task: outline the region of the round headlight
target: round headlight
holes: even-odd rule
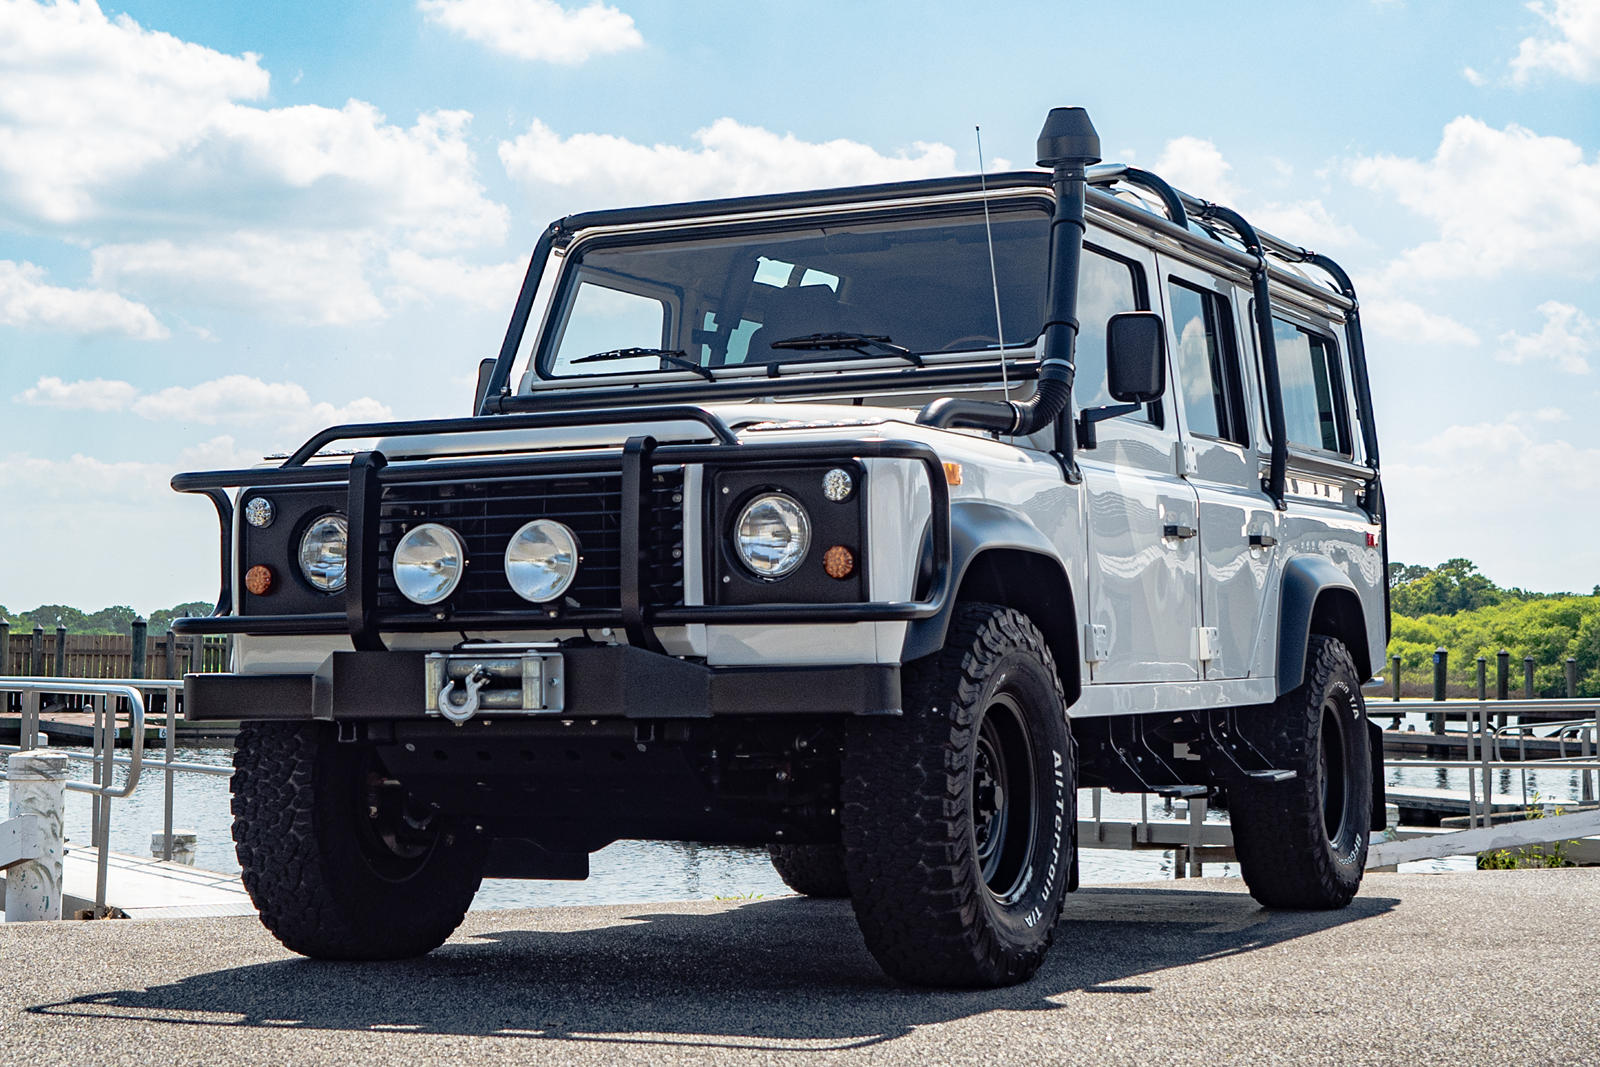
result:
[[[466,549],[461,537],[449,527],[434,523],[424,523],[409,529],[397,542],[392,559],[392,569],[397,588],[408,600],[420,605],[433,605],[449,597],[459,585],[466,563]]]
[[[316,519],[307,526],[300,541],[298,556],[299,567],[304,577],[314,588],[327,593],[337,592],[345,588],[347,575],[348,528],[344,515],[328,514]]]
[[[768,493],[751,500],[739,514],[734,530],[734,541],[740,559],[750,571],[760,577],[774,579],[786,576],[797,568],[807,553],[811,535],[809,519],[805,510],[798,502],[782,493]]]
[[[509,584],[520,597],[535,603],[543,603],[556,599],[572,584],[579,563],[577,539],[569,527],[553,520],[541,519],[524,524],[512,537],[505,552],[505,572]]]

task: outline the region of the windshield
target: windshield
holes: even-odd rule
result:
[[[988,249],[982,210],[971,206],[960,213],[909,220],[842,223],[723,236],[580,245],[567,272],[538,372],[546,378],[684,370],[683,362],[704,369],[884,356],[993,349],[998,345]],[[1006,347],[1031,344],[1043,325],[1050,216],[1042,206],[993,205],[990,212]]]

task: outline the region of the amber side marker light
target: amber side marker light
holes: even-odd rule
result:
[[[945,461],[943,464],[947,484],[951,486],[958,486],[962,484],[962,466],[959,462]]]
[[[853,553],[847,548],[841,545],[831,546],[823,555],[823,569],[831,578],[842,579],[849,577],[854,569],[854,560]]]
[[[262,596],[270,592],[273,587],[274,578],[272,570],[267,565],[255,565],[246,572],[244,582],[247,590],[252,594]]]

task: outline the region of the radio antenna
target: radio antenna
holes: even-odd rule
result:
[[[1009,402],[1009,385],[996,263],[992,233],[981,139],[981,126],[975,124],[981,193],[991,277],[999,347],[999,360],[1004,398]]]

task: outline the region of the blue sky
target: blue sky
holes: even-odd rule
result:
[[[972,125],[982,123],[989,165],[1027,166],[1042,115],[1053,104],[1088,106],[1109,158],[1156,169],[1193,193],[1233,205],[1279,235],[1333,254],[1350,269],[1363,296],[1397,559],[1430,563],[1465,554],[1504,584],[1585,591],[1600,581],[1600,439],[1600,0],[1191,4],[710,2],[503,0],[262,4],[130,3],[118,7],[0,0],[0,584],[0,605],[129,603],[144,611],[216,591],[215,525],[209,506],[164,488],[173,471],[250,462],[336,420],[465,414],[477,359],[496,352],[534,236],[551,217],[588,208],[976,170]]]

